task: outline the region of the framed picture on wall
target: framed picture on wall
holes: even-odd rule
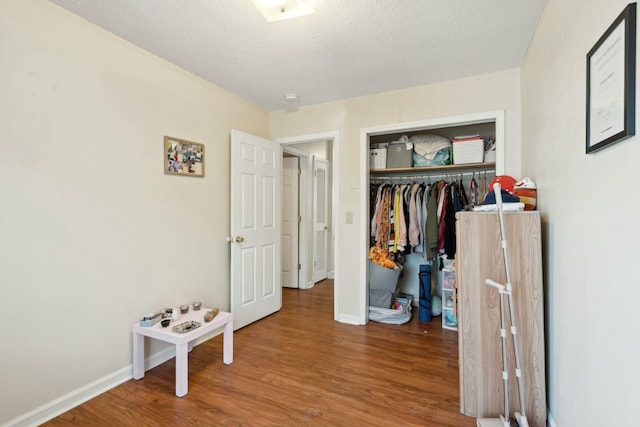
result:
[[[621,13],[587,54],[587,78],[586,145],[586,153],[591,153],[629,137],[635,135],[635,92],[636,70],[636,3],[631,3]]]
[[[205,148],[204,144],[194,142],[168,136],[164,136],[164,170],[165,174],[182,175],[200,177],[204,177],[205,165]]]

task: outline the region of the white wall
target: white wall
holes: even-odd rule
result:
[[[229,309],[229,247],[225,241],[229,223],[229,134],[231,127],[262,136],[269,134],[267,113],[43,0],[0,0],[0,189],[0,289],[3,325],[0,329],[0,425],[90,383],[122,370],[128,375],[131,362],[131,325],[148,311],[200,299],[204,305]],[[163,138],[165,134],[206,144],[206,176],[202,178],[163,175]],[[154,353],[167,347],[151,346]]]
[[[539,206],[543,217],[545,268],[547,332],[548,402],[553,418],[558,426],[637,426],[638,385],[640,381],[638,319],[638,302],[640,298],[640,269],[636,266],[640,236],[639,201],[636,189],[640,142],[636,136],[593,154],[585,155],[586,54],[628,3],[622,0],[547,0],[547,4],[522,69],[522,97],[523,173],[538,181]]]
[[[341,143],[339,147],[339,184],[339,212],[334,224],[334,231],[339,228],[338,253],[343,254],[336,262],[336,276],[340,279],[338,296],[340,311],[338,318],[352,320],[359,318],[359,306],[365,297],[359,291],[360,274],[358,254],[362,243],[367,241],[367,237],[360,234],[360,214],[367,206],[367,201],[360,198],[360,168],[369,166],[360,164],[360,132],[362,128],[500,110],[505,110],[506,173],[518,177],[520,173],[520,69],[506,71],[453,81],[312,106],[293,111],[274,112],[270,114],[271,138],[279,138],[338,130],[341,136]],[[353,224],[345,224],[345,212],[353,212]]]

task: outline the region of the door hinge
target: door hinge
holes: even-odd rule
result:
[[[298,169],[298,175],[301,176],[302,172],[302,171],[299,167]]]
[[[298,264],[298,270],[301,270],[301,264]]]
[[[302,219],[301,216],[298,216],[298,223],[301,223]]]

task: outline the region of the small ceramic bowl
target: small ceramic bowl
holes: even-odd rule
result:
[[[171,319],[169,318],[165,318],[161,320],[161,323],[162,327],[168,327],[170,323]]]
[[[193,310],[196,311],[200,310],[201,306],[201,302],[193,302]]]
[[[180,306],[180,310],[181,314],[185,314],[188,313],[189,309],[189,305],[185,304]]]

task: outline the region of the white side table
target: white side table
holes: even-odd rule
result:
[[[144,336],[175,344],[176,348],[176,396],[182,397],[188,393],[188,354],[192,349],[194,340],[217,328],[224,327],[223,334],[223,362],[228,365],[233,362],[233,314],[220,311],[214,319],[207,323],[203,318],[205,313],[211,309],[202,308],[201,310],[195,311],[191,309],[188,313],[181,315],[177,321],[172,321],[168,327],[163,328],[159,322],[149,327],[141,326],[137,323],[132,325],[133,339],[133,378],[137,380],[143,378],[145,374],[144,363]],[[195,321],[202,323],[200,327],[185,333],[172,332],[173,326],[187,321]]]

